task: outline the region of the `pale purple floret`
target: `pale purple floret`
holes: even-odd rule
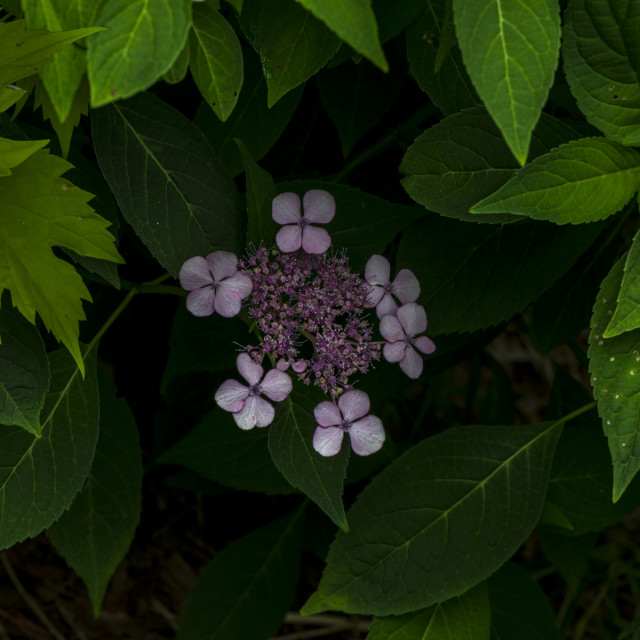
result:
[[[390,279],[390,262],[381,255],[373,255],[368,261],[365,267],[365,279],[370,286],[370,292],[365,306],[369,308],[376,307],[377,318],[381,318],[385,315],[393,315],[397,312],[398,306],[393,297],[397,297],[402,304],[416,301],[420,293],[420,285],[415,275],[408,269],[401,269],[392,283]]]
[[[268,371],[263,377],[264,371],[261,365],[257,364],[247,353],[240,353],[237,358],[237,368],[242,377],[249,383],[248,387],[233,379],[225,380],[215,393],[215,401],[223,409],[232,413],[236,423],[241,429],[248,430],[254,427],[267,427],[273,420],[276,411],[272,405],[260,396],[265,395],[273,401],[282,401],[288,396],[292,389],[292,380],[286,373],[276,368]]]
[[[315,407],[314,415],[318,423],[313,438],[313,447],[321,455],[327,457],[335,455],[339,452],[345,432],[349,433],[352,449],[357,455],[364,456],[377,452],[382,446],[385,440],[384,428],[380,419],[375,416],[367,415],[370,409],[370,403],[369,398],[365,392],[358,390],[349,390],[339,397],[337,404],[327,401],[322,402]]]
[[[210,254],[205,258],[198,256],[188,259],[183,265],[179,274],[181,286],[190,292],[187,297],[186,302],[187,309],[195,316],[202,317],[211,315],[215,312],[224,317],[229,318],[238,314],[240,310],[242,301],[250,295],[253,285],[250,277],[237,271],[238,259],[234,254],[224,251],[217,251]]]
[[[331,238],[326,230],[312,225],[328,223],[334,218],[336,206],[334,198],[329,192],[322,190],[310,190],[304,194],[302,203],[304,211],[304,216],[300,213],[301,206],[300,199],[297,194],[289,192],[283,193],[272,200],[272,217],[278,223],[284,225],[278,232],[276,236],[276,244],[281,251],[288,253],[297,251],[301,247],[308,254],[324,254],[331,245]]]
[[[384,315],[380,322],[380,332],[387,342],[383,348],[383,355],[388,362],[399,363],[402,370],[412,379],[416,379],[421,375],[423,368],[423,362],[421,357],[415,349],[427,354],[435,352],[435,345],[427,336],[417,336],[427,330],[427,323],[426,313],[423,307],[412,302],[399,307],[396,315]]]

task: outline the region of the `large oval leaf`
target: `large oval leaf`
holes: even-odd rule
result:
[[[604,333],[605,337],[609,338],[625,332],[640,328],[640,232],[636,232],[624,265],[624,273],[621,286],[617,298],[617,302],[614,314]]]

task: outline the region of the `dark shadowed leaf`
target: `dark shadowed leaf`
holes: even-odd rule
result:
[[[624,265],[624,273],[621,286],[617,298],[617,302],[614,314],[604,333],[605,337],[610,338],[625,332],[640,328],[640,231],[635,235]]]

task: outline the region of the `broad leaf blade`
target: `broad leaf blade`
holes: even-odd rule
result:
[[[534,527],[542,508],[555,446],[561,431],[561,422],[521,426],[497,427],[476,426],[452,428],[413,447],[374,478],[361,493],[348,514],[351,529],[349,534],[338,533],[327,559],[327,565],[317,591],[303,607],[303,613],[310,614],[330,609],[378,615],[401,614],[460,595],[487,577],[512,555]]]
[[[22,141],[0,138],[0,176],[7,176],[11,175],[11,169],[23,162],[37,151],[48,144],[50,140],[29,140]]]
[[[604,336],[608,338],[640,328],[640,232],[637,232],[624,264],[624,273],[621,286],[617,298],[616,308],[609,324],[604,332]]]

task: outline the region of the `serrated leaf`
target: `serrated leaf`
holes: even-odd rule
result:
[[[246,3],[241,18],[252,45],[259,55],[268,89],[268,107],[272,107],[286,93],[304,82],[322,68],[338,49],[342,43],[326,26],[303,7],[292,0],[252,0]]]
[[[38,438],[19,427],[0,426],[0,549],[5,549],[20,541],[38,534],[59,518],[82,487],[91,467],[98,433],[99,402],[96,375],[96,347],[84,354],[86,371],[84,380],[70,355],[62,349],[49,355],[51,378],[50,387],[41,416],[42,436]]]
[[[142,458],[134,416],[125,401],[117,398],[115,385],[103,372],[99,377],[100,407],[100,429],[91,471],[84,486],[69,508],[47,531],[47,535],[67,563],[86,584],[91,600],[95,617],[99,614],[105,591],[116,568],[128,551],[140,518],[142,494]]]
[[[470,209],[475,214],[506,212],[529,216],[535,219],[552,221],[558,224],[589,222],[599,220],[614,214],[632,197],[640,185],[640,154],[612,141],[601,138],[583,138],[563,145],[536,159],[526,166],[497,191],[479,202]]]
[[[38,150],[48,144],[49,140],[21,141],[0,138],[0,176],[7,176],[11,175],[11,169],[24,161],[31,156]]]
[[[264,526],[232,543],[218,554],[206,568],[189,594],[181,620],[177,640],[262,640],[276,633],[293,599],[297,580],[304,507],[291,514]]]
[[[294,382],[293,392],[282,402],[277,403],[275,418],[269,429],[269,450],[274,464],[292,486],[301,490],[322,509],[331,520],[344,531],[349,531],[342,501],[343,488],[349,454],[349,449],[346,442],[338,454],[332,457],[323,457],[312,448],[313,433],[317,424],[312,410],[324,398],[319,394],[315,394],[313,390]]]
[[[567,80],[581,110],[589,122],[602,131],[609,138],[627,145],[636,146],[640,143],[640,83],[638,79],[638,63],[640,59],[640,49],[636,34],[640,28],[640,16],[633,2],[625,4],[624,11],[615,1],[595,2],[589,0],[573,0],[566,14],[562,52]]]
[[[640,232],[636,232],[624,265],[624,273],[621,286],[617,298],[615,311],[603,335],[608,338],[640,328]]]
[[[538,120],[552,84],[558,60],[560,41],[560,21],[557,3],[553,0],[531,0],[525,4],[490,0],[480,3],[475,0],[453,0],[455,23],[465,65],[480,97],[501,131],[509,147],[520,164],[524,165],[527,159],[531,133]]]
[[[10,426],[18,426],[39,437],[41,433],[40,415],[49,386],[49,366],[43,341],[36,327],[29,323],[16,311],[5,305],[0,310],[0,424]]]
[[[490,632],[491,610],[486,584],[482,582],[463,594],[432,606],[427,609],[403,615],[384,618],[375,618],[366,640],[488,640]]]
[[[113,238],[106,228],[109,224],[86,204],[92,195],[72,185],[59,176],[72,167],[69,163],[41,149],[12,170],[12,175],[0,178],[0,203],[3,213],[3,223],[0,229],[0,290],[10,289],[13,304],[30,322],[35,323],[36,311],[56,338],[65,344],[82,370],[82,360],[78,343],[78,322],[84,318],[81,299],[90,300],[90,295],[80,277],[70,264],[54,256],[52,246],[67,247],[83,255],[119,262],[123,262],[113,245]]]
[[[193,8],[193,23],[190,35],[190,69],[197,86],[209,105],[223,122],[227,119],[236,105],[243,80],[243,59],[240,43],[234,30],[219,12],[205,5],[196,4]]]
[[[331,548],[319,587],[301,610],[305,615],[333,609],[347,612],[380,615],[402,614],[458,596],[486,578],[511,556],[536,524],[543,504],[555,446],[561,430],[561,422],[519,426],[477,426],[452,428],[415,445],[374,478],[360,494],[348,514],[351,529],[349,534],[339,532]]]
[[[150,94],[140,94],[134,98],[94,111],[92,119],[92,130],[98,163],[125,217],[157,260],[175,277],[187,258],[222,249],[238,253],[242,250],[241,239],[242,217],[237,189],[224,167],[195,125],[170,106]]]
[[[613,501],[617,502],[632,481],[640,466],[640,436],[637,417],[640,411],[640,330],[629,331],[611,338],[604,338],[602,334],[606,329],[611,319],[623,277],[624,256],[616,263],[602,283],[593,311],[589,341],[589,369],[594,392],[613,463]]]
[[[91,105],[96,108],[118,99],[128,98],[150,86],[171,68],[185,44],[190,26],[191,0],[105,0],[99,6],[93,23],[108,28],[89,42],[87,63],[91,92]]]
[[[9,85],[5,87],[0,87],[0,113],[5,112],[10,107],[25,97],[25,90],[15,85]]]

